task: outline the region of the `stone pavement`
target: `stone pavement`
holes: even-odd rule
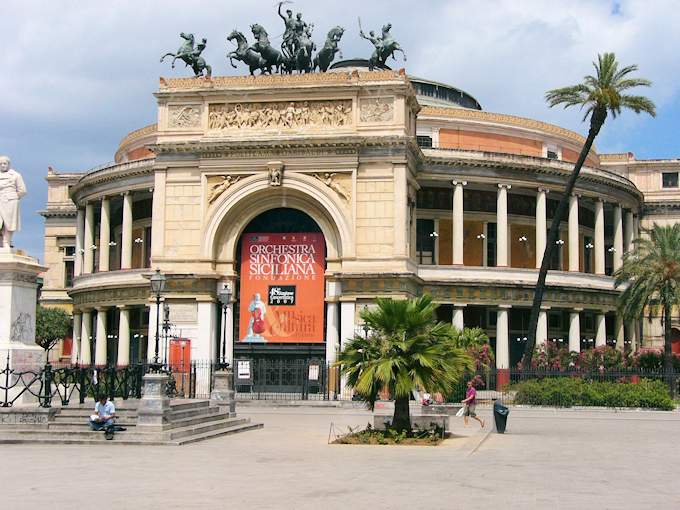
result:
[[[2,507],[20,509],[43,505],[58,509],[102,506],[119,510],[145,508],[329,509],[462,509],[472,508],[573,509],[680,508],[680,490],[676,481],[680,468],[680,453],[676,447],[680,423],[680,413],[512,409],[507,434],[485,436],[474,421],[467,430],[462,430],[462,418],[451,418],[456,437],[439,447],[394,447],[326,445],[330,424],[340,428],[363,425],[369,421],[369,413],[354,409],[243,407],[239,412],[265,424],[262,430],[182,447],[119,447],[6,445],[1,447],[0,480]],[[490,422],[489,407],[479,413]]]

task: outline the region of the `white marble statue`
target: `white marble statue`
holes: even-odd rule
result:
[[[26,193],[26,187],[20,174],[10,167],[10,159],[6,156],[0,156],[0,233],[2,236],[2,247],[7,248],[12,247],[12,236],[15,231],[20,230],[20,212],[19,201]]]

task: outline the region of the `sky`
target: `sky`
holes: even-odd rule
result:
[[[320,47],[328,30],[337,24],[347,29],[340,44],[345,58],[369,57],[373,46],[358,36],[358,16],[367,32],[391,21],[395,38],[406,51],[408,60],[387,61],[392,68],[404,67],[409,74],[454,85],[473,95],[485,110],[523,116],[549,122],[584,133],[588,130],[577,110],[549,109],[544,100],[545,90],[576,83],[592,71],[592,62],[600,52],[613,51],[622,64],[638,64],[640,76],[653,80],[653,87],[639,91],[655,101],[659,113],[655,119],[630,113],[608,120],[596,142],[599,152],[633,152],[638,159],[680,158],[677,127],[680,116],[680,29],[680,9],[677,0],[371,0],[298,0],[285,5],[315,24],[314,40]],[[252,40],[249,25],[260,22],[277,45],[284,26],[276,11],[278,3],[268,0],[93,0],[0,0],[0,30],[6,41],[0,55],[0,154],[10,155],[13,167],[23,175],[29,192],[22,202],[22,231],[15,236],[14,244],[42,260],[43,218],[36,213],[45,207],[47,166],[62,172],[83,171],[111,160],[124,134],[156,121],[155,92],[159,76],[191,76],[182,64],[171,70],[169,62],[159,63],[160,55],[180,48],[179,32],[190,32],[209,41],[203,55],[216,75],[246,74],[246,69],[230,67],[224,55],[233,48],[225,38],[235,27]]]

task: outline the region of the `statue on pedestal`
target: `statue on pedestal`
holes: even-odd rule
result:
[[[2,236],[2,247],[9,248],[12,246],[12,236],[15,231],[20,230],[20,214],[19,201],[26,193],[26,188],[23,180],[20,174],[10,167],[10,159],[6,156],[0,156],[0,232]]]

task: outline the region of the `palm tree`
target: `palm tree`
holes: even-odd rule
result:
[[[644,231],[645,236],[636,240],[634,249],[624,255],[622,267],[615,272],[615,287],[627,285],[619,297],[619,313],[627,320],[635,320],[642,316],[647,308],[654,314],[660,306],[663,310],[664,332],[664,369],[668,374],[672,367],[671,334],[671,315],[674,306],[680,305],[680,223],[669,226],[660,226],[655,224],[652,229]]]
[[[355,390],[356,395],[366,402],[372,410],[380,392],[386,389],[395,401],[392,427],[400,431],[411,429],[409,405],[410,394],[415,387],[425,388],[430,392],[451,393],[466,371],[472,369],[473,361],[455,342],[457,332],[450,323],[436,321],[435,313],[436,306],[429,295],[405,300],[377,299],[377,309],[362,311],[361,316],[371,333],[365,336],[356,335],[340,353],[337,364],[341,366],[341,372],[347,376],[347,384]]]
[[[651,86],[651,81],[629,76],[639,68],[635,64],[620,69],[614,53],[606,53],[598,56],[598,61],[593,63],[596,73],[585,77],[582,83],[575,85],[551,90],[546,93],[546,100],[551,108],[562,104],[566,108],[578,105],[584,112],[584,122],[590,115],[590,126],[588,135],[566,186],[550,227],[532,304],[528,335],[522,362],[523,369],[530,368],[535,345],[537,324],[543,296],[546,286],[546,277],[559,231],[559,226],[566,212],[569,200],[581,169],[590,151],[595,139],[609,114],[614,118],[621,113],[622,109],[629,109],[638,114],[644,112],[654,117],[656,114],[654,102],[643,96],[625,94],[627,90],[640,86]]]

